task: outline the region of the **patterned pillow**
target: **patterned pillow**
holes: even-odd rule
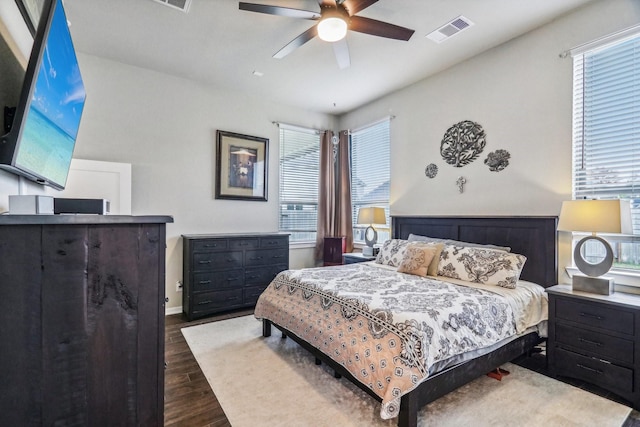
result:
[[[449,245],[445,245],[441,255],[438,270],[438,275],[472,282],[499,286],[514,289],[526,260],[526,256],[497,250]]]
[[[407,240],[397,239],[392,239],[384,242],[384,243],[380,250],[376,259],[376,263],[387,265],[394,267],[398,267],[402,260],[404,256],[405,248],[409,242]]]
[[[427,276],[429,267],[439,248],[435,245],[420,243],[411,243],[406,246],[403,259],[397,269],[398,272],[416,275],[424,277]]]

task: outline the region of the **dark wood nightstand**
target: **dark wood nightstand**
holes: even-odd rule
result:
[[[376,256],[366,256],[361,253],[346,253],[342,254],[344,264],[351,264],[355,263],[371,261],[376,259]]]
[[[570,285],[558,285],[546,289],[549,295],[549,332],[547,353],[549,370],[552,376],[564,376],[578,379],[594,384],[615,394],[630,402],[635,409],[640,409],[640,296],[622,293],[615,293],[611,295],[598,295],[572,290]]]

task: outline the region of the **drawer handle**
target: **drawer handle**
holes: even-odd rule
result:
[[[278,258],[282,258],[285,256],[281,255],[276,255],[271,258],[277,259]]]
[[[212,244],[205,244],[204,247],[209,248],[214,248],[218,247],[218,244],[214,244],[216,243]]]
[[[228,283],[229,282],[239,280],[239,278],[237,277],[229,277],[231,278],[227,278]]]
[[[211,280],[202,280],[204,281],[199,281],[199,284],[203,285],[204,284],[210,284],[211,282]]]
[[[240,242],[239,245],[242,246],[246,246],[249,244],[246,242]]]
[[[254,275],[249,277],[251,279],[255,279],[260,277],[258,276]]]
[[[251,257],[248,259],[253,260],[260,260],[264,257],[260,256],[257,256],[259,257]]]
[[[208,260],[204,261],[199,261],[199,264],[211,264],[212,261],[211,260]]]
[[[589,340],[583,338],[579,338],[579,340],[580,342],[592,345],[599,347],[600,347],[603,345],[599,342],[597,342]]]
[[[605,319],[601,316],[588,313],[582,312],[581,311],[580,316],[585,317],[592,318],[597,320],[601,320]]]
[[[239,298],[237,297],[229,297],[225,299],[227,300],[225,301],[231,301],[236,300]]]
[[[213,302],[212,300],[207,300],[205,301],[199,302],[198,305],[204,305],[209,304]]]
[[[599,374],[603,374],[603,371],[601,370],[589,367],[586,366],[581,364],[577,364],[578,367],[585,370],[595,373]]]
[[[268,244],[271,245],[276,245],[279,243],[276,241],[269,241]]]
[[[232,258],[227,258],[226,261],[226,262],[230,263],[228,262],[233,262],[236,261]]]

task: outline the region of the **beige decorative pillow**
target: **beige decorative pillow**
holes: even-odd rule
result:
[[[446,245],[441,254],[438,270],[438,275],[472,282],[499,286],[514,289],[526,260],[525,256],[498,250],[468,247],[462,247],[451,245]]]
[[[436,254],[438,251],[438,247],[434,244],[412,243],[406,245],[403,258],[397,269],[398,272],[406,273],[424,277],[427,276],[429,267]]]

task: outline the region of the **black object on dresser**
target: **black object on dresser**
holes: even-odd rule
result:
[[[174,220],[167,216],[31,215],[0,216],[0,284],[2,291],[0,302],[0,343],[0,426],[39,426],[70,425],[97,426],[162,426],[164,405],[164,323],[166,223]]]
[[[570,285],[558,285],[546,289],[549,295],[549,336],[547,353],[549,370],[552,376],[564,376],[578,379],[594,384],[615,394],[630,402],[635,409],[640,409],[640,296],[621,293],[606,295],[593,294],[572,290]]]
[[[342,255],[344,260],[344,264],[350,264],[364,262],[371,261],[376,259],[376,256],[367,256],[362,254],[362,253],[357,252],[355,253],[346,253]]]
[[[220,312],[255,305],[259,296],[278,273],[289,268],[289,234],[252,233],[246,234],[183,235],[183,314],[190,320]]]

